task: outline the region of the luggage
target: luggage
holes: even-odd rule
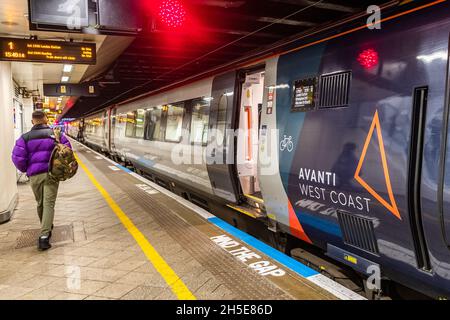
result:
[[[78,164],[74,154],[73,150],[60,142],[61,133],[60,129],[53,129],[54,132],[56,144],[54,149],[50,158],[49,168],[49,172],[50,176],[59,181],[64,181],[69,179],[73,177],[77,172],[78,168]]]

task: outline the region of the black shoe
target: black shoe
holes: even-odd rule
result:
[[[50,237],[48,236],[41,236],[38,241],[38,248],[40,251],[44,251],[50,249],[52,247],[50,243]]]
[[[51,231],[49,233],[49,240],[50,240],[52,236],[52,232],[54,228],[54,226],[52,223]]]

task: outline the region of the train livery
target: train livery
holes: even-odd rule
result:
[[[449,59],[450,9],[445,1],[434,5],[384,21],[381,29],[356,28],[331,35],[320,35],[267,59],[158,93],[140,97],[111,107],[68,124],[68,134],[120,161],[130,162],[136,170],[158,183],[204,207],[215,201],[242,211],[254,212],[257,217],[265,219],[273,231],[286,233],[322,249],[328,256],[345,264],[367,277],[379,270],[381,279],[395,282],[435,298],[450,298],[450,190]]]

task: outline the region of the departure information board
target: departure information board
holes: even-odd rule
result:
[[[83,43],[56,41],[46,41],[27,39],[4,38],[0,38],[0,45],[1,53],[0,60],[7,61],[41,62],[46,63],[88,64],[91,65],[96,64],[96,44],[92,43]]]
[[[304,79],[296,81],[294,85],[294,95],[293,100],[292,111],[307,111],[315,109],[315,101],[316,85],[317,81],[316,78],[307,78],[309,79]]]

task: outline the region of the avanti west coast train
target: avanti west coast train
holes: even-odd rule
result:
[[[131,163],[140,173],[203,207],[207,207],[211,201],[218,201],[245,213],[265,218],[271,230],[291,235],[320,248],[330,257],[347,265],[366,277],[378,270],[383,281],[394,282],[436,298],[450,298],[450,193],[449,56],[450,12],[448,4],[444,2],[384,21],[380,30],[356,29],[327,38],[323,35],[288,51],[243,68],[239,68],[159,93],[137,98],[109,108],[68,125],[69,134],[117,159]],[[191,150],[190,161],[174,161],[174,149],[186,146]],[[218,133],[241,128],[236,135]]]

